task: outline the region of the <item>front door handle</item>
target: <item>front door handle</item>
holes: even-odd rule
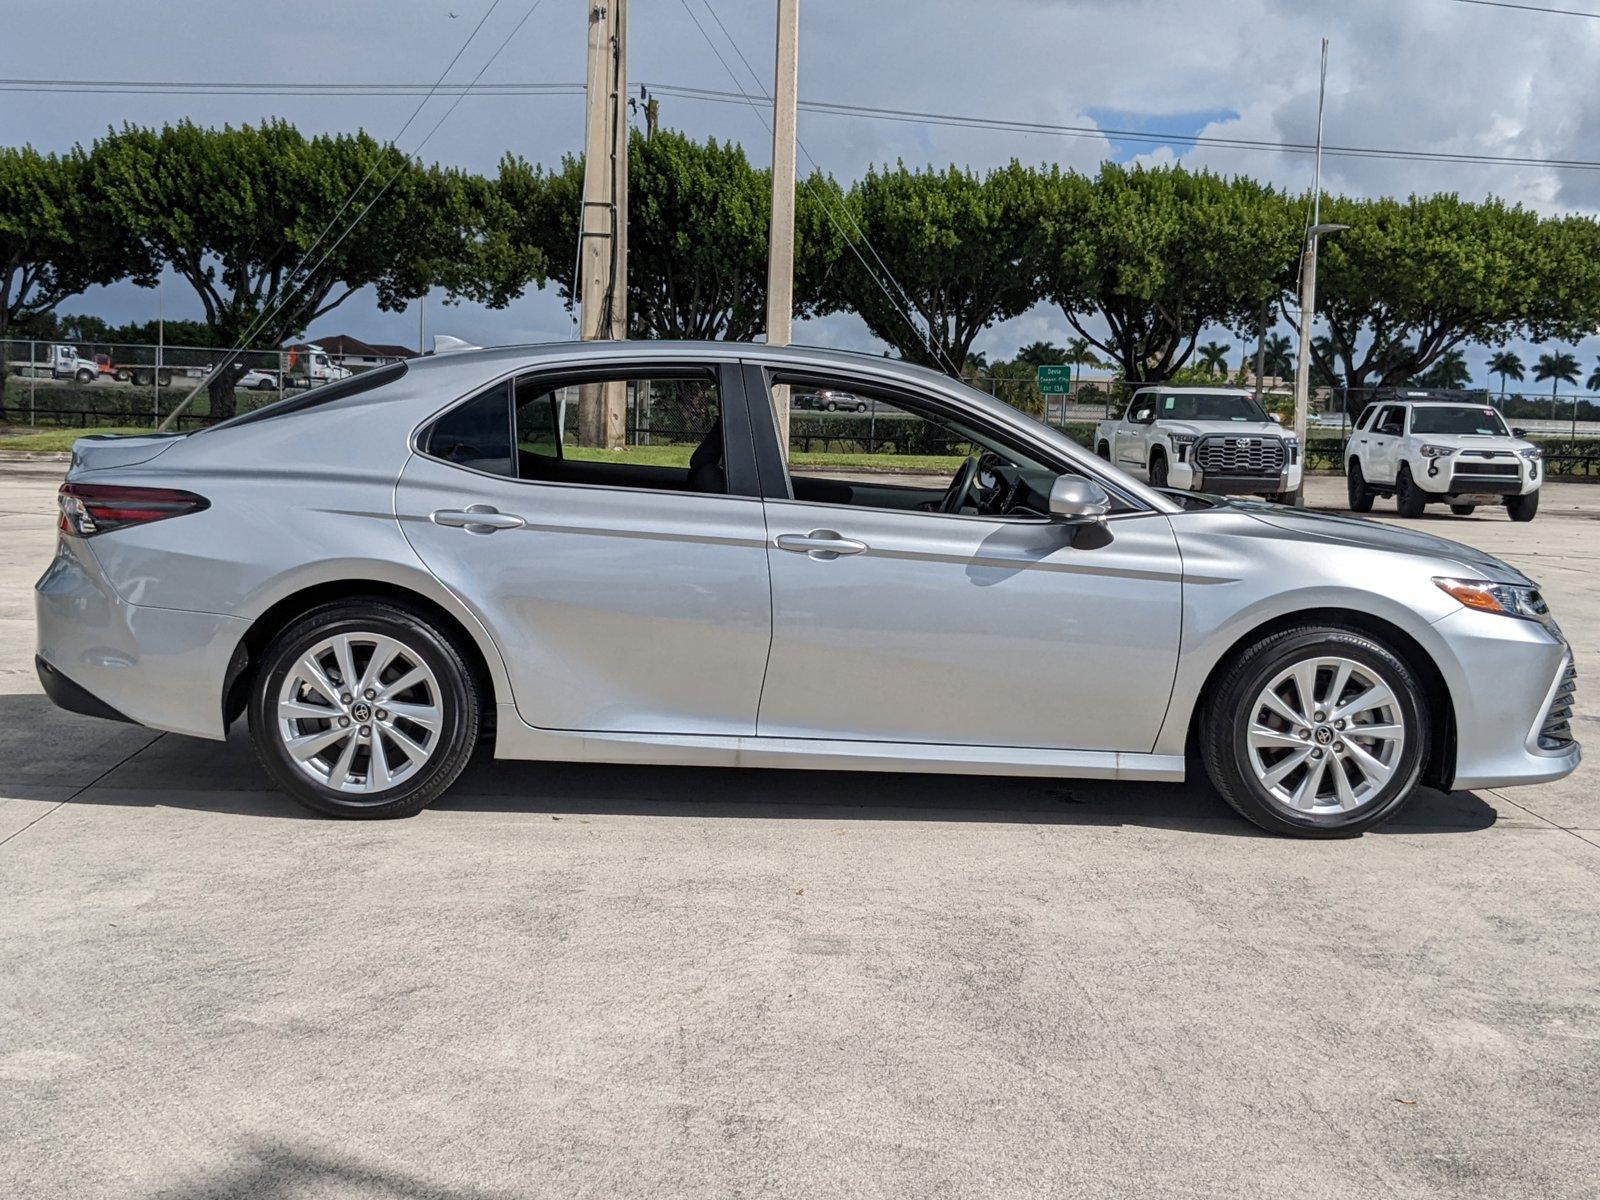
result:
[[[860,554],[868,549],[867,543],[843,537],[833,530],[818,529],[805,534],[779,534],[774,541],[779,549],[797,553],[805,553],[814,559],[831,560],[843,555]]]
[[[503,514],[490,505],[474,504],[463,510],[439,510],[432,513],[429,518],[437,525],[462,528],[471,533],[486,534],[505,529],[520,528],[526,524],[524,519],[511,514]]]

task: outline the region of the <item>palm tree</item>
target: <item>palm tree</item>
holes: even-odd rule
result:
[[[1264,374],[1284,379],[1294,374],[1294,365],[1290,339],[1287,335],[1274,333],[1266,339],[1265,348]]]
[[[1213,341],[1197,347],[1197,365],[1209,375],[1226,374],[1229,347],[1224,343]]]
[[[1433,365],[1412,380],[1415,385],[1428,388],[1453,390],[1464,388],[1470,380],[1470,372],[1460,349],[1451,349],[1436,359]]]
[[[1551,416],[1553,421],[1556,415],[1557,391],[1560,381],[1577,386],[1580,367],[1575,355],[1565,350],[1559,350],[1539,355],[1534,370],[1535,381],[1551,380],[1552,384],[1552,403]],[[1575,436],[1576,406],[1575,400],[1573,414],[1573,436]]]
[[[1597,360],[1597,364],[1585,384],[1586,390],[1596,391],[1600,391],[1600,360]]]
[[[1049,341],[1037,341],[1019,349],[1016,361],[1037,367],[1044,366],[1062,365],[1069,362],[1069,352]]]
[[[1507,379],[1513,379],[1521,383],[1525,377],[1524,364],[1516,353],[1509,351],[1500,351],[1493,354],[1487,365],[1487,370],[1490,375],[1498,375],[1501,379],[1501,407],[1504,407]]]
[[[1076,366],[1103,367],[1107,365],[1093,353],[1093,345],[1088,339],[1081,337],[1070,339],[1065,350],[1065,361]]]

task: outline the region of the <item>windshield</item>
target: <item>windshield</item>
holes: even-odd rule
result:
[[[1412,410],[1411,429],[1413,433],[1471,436],[1508,436],[1508,432],[1498,412],[1494,408],[1461,406],[1457,407],[1417,407]]]
[[[1171,393],[1159,395],[1158,419],[1248,422],[1264,423],[1270,420],[1262,407],[1250,396],[1240,395],[1197,393]]]

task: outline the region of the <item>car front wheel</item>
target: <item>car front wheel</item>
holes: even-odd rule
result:
[[[1538,510],[1539,498],[1538,490],[1524,495],[1510,496],[1506,498],[1505,505],[1510,519],[1515,522],[1527,522],[1533,520]]]
[[[419,614],[379,601],[335,602],[313,610],[278,634],[265,650],[251,693],[248,718],[257,754],[275,782],[298,801],[320,813],[343,817],[378,818],[414,815],[445,791],[464,769],[477,738],[481,703],[475,678],[454,642]]]
[[[1313,838],[1353,836],[1393,816],[1415,790],[1430,737],[1423,688],[1410,667],[1382,642],[1356,630],[1308,624],[1272,634],[1242,653],[1206,699],[1201,713],[1200,748],[1208,775],[1223,798],[1246,819],[1271,832]]]
[[[1421,517],[1424,513],[1427,501],[1426,495],[1416,484],[1408,465],[1402,465],[1397,476],[1395,496],[1397,512],[1401,517],[1412,519]]]

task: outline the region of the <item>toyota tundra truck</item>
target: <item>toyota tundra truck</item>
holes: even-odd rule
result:
[[[1300,485],[1303,466],[1301,448],[1293,433],[1283,429],[1262,407],[1249,390],[1194,387],[1150,387],[1136,391],[1121,418],[1098,423],[1094,446],[1100,457],[1132,472],[1145,471],[1151,485],[1217,494],[1259,495],[1273,502],[1285,503]]]

